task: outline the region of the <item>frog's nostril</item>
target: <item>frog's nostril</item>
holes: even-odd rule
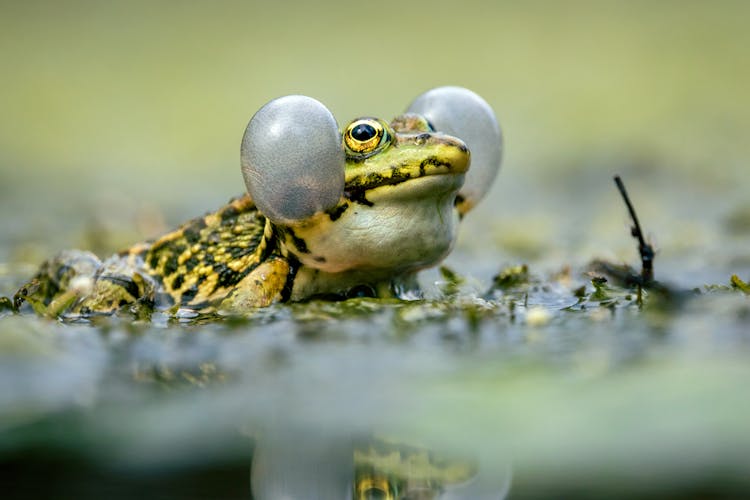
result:
[[[424,144],[430,139],[431,135],[428,133],[422,133],[424,134],[419,134],[415,139],[415,144],[420,145],[420,146]]]

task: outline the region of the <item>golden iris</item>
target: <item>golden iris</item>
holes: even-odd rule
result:
[[[370,118],[363,118],[354,121],[348,126],[344,134],[344,140],[346,147],[355,153],[362,154],[366,154],[372,152],[382,143],[384,138],[387,138],[387,133],[383,124],[378,120]]]
[[[386,477],[364,477],[359,480],[356,486],[356,500],[369,500],[373,499],[384,500],[395,500],[395,496]]]

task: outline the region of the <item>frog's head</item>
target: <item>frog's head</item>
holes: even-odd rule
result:
[[[332,114],[319,101],[303,96],[287,96],[272,101],[258,111],[248,125],[242,144],[242,169],[248,191],[261,212],[277,227],[287,249],[305,265],[328,272],[359,271],[377,276],[417,270],[437,263],[448,254],[455,240],[457,221],[484,196],[499,168],[502,140],[495,116],[488,104],[474,93],[458,87],[442,87],[428,92],[417,98],[404,115],[395,118],[390,124],[380,119],[367,117],[354,120],[340,132]]]

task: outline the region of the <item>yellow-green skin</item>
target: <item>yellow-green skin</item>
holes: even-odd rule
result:
[[[217,211],[190,221],[153,242],[140,243],[101,262],[91,252],[67,251],[44,263],[31,281],[22,287],[14,297],[16,308],[27,302],[39,313],[47,316],[82,317],[112,313],[124,307],[142,305],[175,313],[180,307],[202,313],[217,311],[242,313],[277,302],[302,300],[317,296],[345,297],[355,295],[392,296],[414,286],[416,271],[440,262],[451,250],[464,201],[457,195],[469,165],[469,151],[461,140],[434,132],[425,119],[417,115],[401,115],[388,124],[389,142],[372,155],[360,155],[347,149],[344,192],[336,206],[304,220],[282,225],[273,224],[258,210],[249,195],[234,200]]]
[[[447,488],[470,480],[477,475],[477,465],[472,461],[439,455],[425,448],[410,445],[398,440],[379,438],[374,438],[360,444],[354,448],[354,467],[353,500],[362,500],[377,498],[395,500],[409,498],[438,498]]]

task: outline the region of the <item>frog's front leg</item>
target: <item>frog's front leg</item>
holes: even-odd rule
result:
[[[393,297],[403,300],[419,300],[423,298],[423,294],[417,278],[417,272],[412,272],[408,273],[405,273],[393,279],[390,284],[390,289]]]
[[[266,307],[282,300],[282,295],[292,269],[286,259],[279,257],[272,257],[259,265],[239,282],[235,287],[219,305],[219,311],[231,314],[243,314],[256,308]]]
[[[385,299],[416,300],[422,299],[423,295],[417,279],[417,272],[410,272],[396,276],[389,280],[378,281],[366,284],[358,284],[346,290],[346,292],[340,295],[345,298],[367,297]]]

